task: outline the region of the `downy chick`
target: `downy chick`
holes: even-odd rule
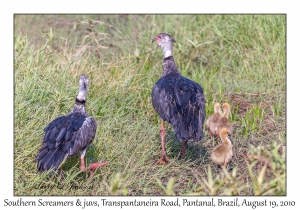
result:
[[[221,104],[219,103],[215,103],[214,106],[214,114],[210,115],[207,120],[206,123],[206,127],[208,130],[211,136],[213,136],[215,133],[215,128],[217,124],[217,122],[221,117],[222,113],[221,112]]]
[[[218,141],[220,144],[219,135],[220,133],[223,128],[226,128],[228,132],[229,135],[232,135],[233,129],[232,125],[229,120],[230,105],[228,103],[224,103],[222,106],[223,110],[223,113],[221,117],[216,124],[215,131],[215,133],[218,137]]]
[[[220,135],[222,143],[216,146],[211,153],[211,158],[213,161],[215,163],[219,165],[224,165],[225,169],[227,164],[231,159],[233,154],[232,150],[232,146],[231,142],[228,137],[228,130],[225,128],[221,130]]]

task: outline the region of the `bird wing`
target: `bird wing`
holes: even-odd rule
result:
[[[96,131],[96,121],[92,118],[80,113],[72,113],[67,116],[63,116],[56,119],[50,123],[44,128],[45,135],[44,137],[42,149],[45,147],[49,150],[54,150],[60,147],[66,153],[71,156],[77,153],[81,150],[85,148],[93,141]]]
[[[72,137],[71,141],[71,145],[69,148],[66,144],[65,148],[69,150],[69,154],[73,155],[85,149],[91,144],[94,139],[96,131],[96,127],[97,128],[95,119],[91,117],[87,117],[80,128],[78,130]]]
[[[205,101],[203,91],[200,85],[180,75],[167,75],[159,79],[152,89],[152,103],[154,108],[158,113],[163,120],[166,120],[173,125],[177,138],[182,139],[193,139],[197,140],[201,139],[202,135],[202,130],[204,122],[205,116]]]

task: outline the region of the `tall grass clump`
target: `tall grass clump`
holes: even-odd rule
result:
[[[100,15],[15,15],[14,58],[14,195],[21,195],[286,195],[285,155],[286,137],[286,79],[285,57],[286,19],[284,15]],[[216,142],[205,132],[201,142],[189,143],[185,160],[178,160],[181,144],[175,137],[172,127],[167,123],[167,136],[166,149],[172,163],[165,166],[152,166],[160,154],[159,117],[151,105],[151,89],[162,73],[162,54],[150,41],[161,32],[167,32],[176,38],[173,55],[182,75],[196,81],[203,87],[206,100],[206,112],[207,116],[213,113],[214,102],[228,103],[232,106],[230,119],[235,129],[232,137],[234,156],[226,169],[220,169],[208,158]],[[81,74],[86,74],[89,78],[89,87],[86,106],[87,112],[97,120],[97,130],[95,140],[86,153],[86,164],[99,160],[108,160],[109,164],[104,167],[97,169],[93,177],[79,171],[79,156],[75,156],[65,161],[56,172],[37,173],[35,158],[41,146],[45,126],[57,117],[68,114],[72,109],[78,89],[78,79]]]

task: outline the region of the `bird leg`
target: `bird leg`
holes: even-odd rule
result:
[[[209,130],[208,131],[210,138],[213,138],[214,137],[213,133]]]
[[[221,143],[220,138],[218,135],[217,138],[218,144],[220,144]]]
[[[220,144],[220,138],[218,130],[216,130],[216,133],[215,131],[217,138],[218,144]]]
[[[213,133],[211,132],[209,127],[210,126],[206,125],[206,129],[208,130],[208,133],[211,138],[214,137]]]
[[[163,164],[164,165],[168,162],[170,162],[170,160],[166,155],[165,144],[165,140],[166,132],[164,126],[164,120],[162,120],[161,123],[160,133],[161,139],[161,145],[162,147],[160,159],[155,163],[155,165],[159,164]]]
[[[182,140],[182,146],[181,155],[181,159],[184,159],[185,153],[187,146],[188,140]]]
[[[83,172],[87,172],[85,171],[90,170],[90,176],[92,176],[96,168],[104,166],[109,163],[107,162],[109,161],[102,162],[102,160],[99,161],[91,164],[87,167],[85,167],[84,158],[84,156],[81,156],[80,159],[80,170]]]

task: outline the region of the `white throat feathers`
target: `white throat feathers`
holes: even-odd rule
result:
[[[164,57],[166,58],[167,57],[172,56],[172,54],[171,50],[166,50],[164,53]]]

